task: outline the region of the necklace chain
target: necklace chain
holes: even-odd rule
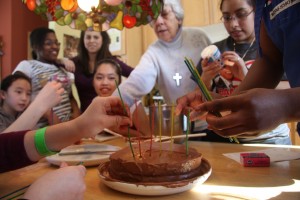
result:
[[[254,43],[255,39],[255,37],[254,37],[250,45],[245,52],[241,58],[244,59],[244,58],[247,54],[248,52],[251,48]],[[236,44],[234,40],[233,44],[234,52],[236,52],[236,46],[235,48]]]

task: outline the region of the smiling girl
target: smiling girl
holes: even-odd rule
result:
[[[57,63],[57,59],[58,53],[60,49],[60,44],[57,39],[55,33],[52,29],[41,27],[43,28],[38,28],[32,31],[30,35],[30,43],[33,50],[32,55],[35,60],[24,61],[20,62],[16,68],[13,73],[17,72],[21,72],[31,78],[32,88],[32,98],[33,100],[36,96],[45,85],[48,81],[53,80],[60,82],[63,86],[64,90],[61,103],[53,108],[53,120],[49,122],[49,120],[42,118],[39,123],[37,127],[43,127],[52,123],[57,123],[69,120],[78,116],[79,114],[79,109],[76,102],[71,93],[71,88],[72,74],[64,69],[61,64]],[[57,121],[53,121],[54,119],[58,119]]]
[[[112,94],[117,88],[116,81],[118,85],[121,83],[121,77],[122,71],[120,65],[115,60],[111,59],[103,59],[96,64],[94,69],[93,84],[95,91],[99,97],[107,97],[112,95]],[[130,134],[134,136],[140,135],[150,135],[150,130],[148,118],[145,112],[145,109],[140,100],[130,108],[133,118],[133,126],[130,130]],[[127,130],[124,131],[119,129],[112,129],[115,131],[126,136],[128,134]],[[135,117],[138,116],[138,120],[137,117]]]
[[[121,82],[121,69],[118,63],[115,61],[111,59],[104,59],[102,60],[96,64],[95,68],[93,81],[93,85],[98,96],[104,97],[111,96],[111,95],[114,91],[116,89],[116,85],[115,80],[119,85]]]
[[[117,62],[122,70],[122,75],[127,78],[133,69],[133,68],[128,65],[120,60],[118,56],[115,56],[110,52],[109,47],[111,41],[110,37],[107,32],[104,31],[100,32],[87,30],[81,32],[80,39],[78,46],[78,55],[72,59],[76,67],[75,69],[65,67],[68,71],[74,72],[75,78],[75,84],[77,88],[79,97],[81,104],[81,112],[83,112],[97,95],[94,89],[93,84],[93,72],[95,71],[94,67],[95,67],[97,63],[103,59],[111,59]]]
[[[208,89],[217,93],[223,96],[230,96],[244,79],[256,57],[257,53],[257,47],[255,42],[254,19],[256,8],[256,0],[221,0],[220,7],[220,11],[223,13],[221,19],[225,28],[229,35],[226,39],[220,41],[215,44],[222,53],[222,59],[225,66],[221,66],[219,62],[208,63],[208,59],[203,59],[201,63],[202,71],[201,77]],[[289,133],[289,129],[287,124],[282,124],[268,132],[264,132],[260,135],[256,137],[239,137],[239,141],[242,143],[254,143],[277,144],[291,144]],[[207,134],[210,136],[202,139],[203,140],[216,141],[226,141],[226,139],[215,134]]]

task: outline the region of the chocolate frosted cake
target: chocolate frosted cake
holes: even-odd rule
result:
[[[109,176],[113,179],[120,180],[126,182],[132,182],[155,183],[179,181],[196,177],[203,174],[200,166],[201,164],[202,154],[197,152],[194,148],[188,148],[188,155],[186,155],[186,149],[185,145],[172,144],[172,151],[170,144],[153,143],[151,151],[150,148],[150,143],[143,143],[141,146],[141,155],[140,153],[138,145],[133,145],[133,150],[135,155],[134,159],[130,147],[127,147],[111,155],[110,160],[107,165],[107,171],[109,172]]]

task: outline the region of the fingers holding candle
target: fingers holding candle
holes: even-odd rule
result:
[[[193,62],[191,59],[185,58],[184,62],[188,68],[196,82],[200,90],[202,95],[200,96],[204,98],[206,102],[210,102],[213,101],[213,98],[211,94],[208,90],[206,86],[203,82],[200,75]],[[195,99],[195,93],[190,96],[187,96],[187,98],[183,98],[183,105],[192,105],[193,100],[198,100],[200,99]],[[207,110],[207,112],[209,112],[215,115],[216,117],[221,118],[222,116],[220,112],[215,110]],[[234,141],[237,143],[239,143],[237,139],[235,138],[229,138],[231,142]],[[196,101],[196,102],[199,106],[199,102]],[[200,105],[201,107],[201,103],[200,101]],[[203,99],[202,102],[204,102]]]
[[[196,90],[193,92],[189,93],[184,96],[181,97],[176,100],[177,105],[175,111],[175,115],[178,115],[182,113],[186,114],[188,113],[188,109],[192,109],[193,110],[195,106],[196,106],[204,102],[203,99],[202,92],[201,94],[200,90]]]
[[[110,99],[110,100],[105,102],[105,110],[107,114],[112,115],[118,114],[119,115],[123,115],[129,117],[130,117],[129,112],[130,114],[129,107],[129,106],[122,101],[119,97],[109,96],[111,97],[106,97]],[[101,98],[100,96],[99,98]]]

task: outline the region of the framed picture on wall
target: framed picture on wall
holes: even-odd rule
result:
[[[72,58],[76,56],[77,56],[78,52],[77,51],[77,47],[79,43],[79,38],[71,35],[64,34],[63,37],[63,57],[68,58]]]
[[[124,55],[126,54],[125,47],[125,30],[121,31],[113,28],[106,31],[109,35],[111,40],[111,45],[110,43],[109,49],[112,53],[114,55]]]

